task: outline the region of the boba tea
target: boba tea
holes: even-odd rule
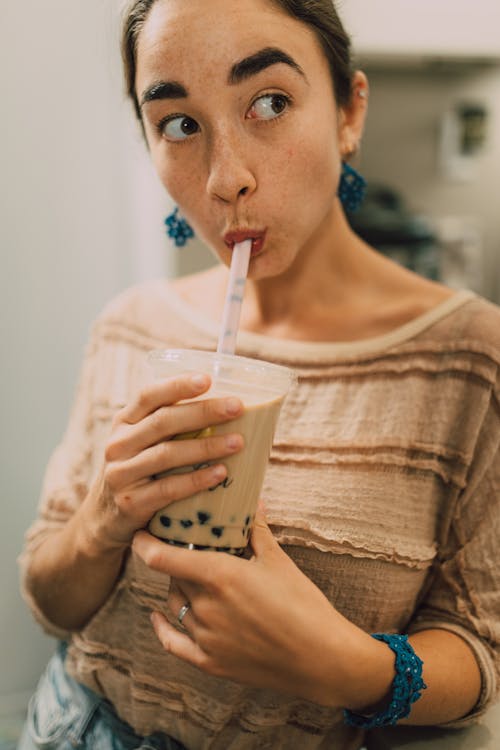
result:
[[[218,486],[173,503],[155,515],[149,525],[150,532],[172,544],[195,549],[213,549],[241,555],[247,545],[253,522],[282,402],[295,378],[293,371],[285,367],[234,355],[244,290],[253,241],[247,240],[234,246],[220,334],[216,352],[184,350],[153,351],[149,357],[155,376],[159,378],[190,372],[205,372],[211,375],[212,384],[210,390],[199,398],[233,396],[240,398],[245,408],[242,416],[228,424],[202,430],[198,434],[180,435],[175,438],[202,437],[217,433],[240,432],[245,440],[244,449],[237,454],[226,459],[227,477]],[[173,470],[177,472],[194,471],[202,466],[187,466]]]
[[[247,545],[259,498],[282,402],[295,377],[290,369],[262,361],[215,352],[188,350],[159,350],[149,355],[155,377],[160,378],[192,372],[204,372],[210,374],[212,381],[211,388],[199,398],[238,396],[245,406],[243,415],[229,423],[201,431],[196,436],[201,437],[239,431],[246,441],[242,451],[224,460],[228,476],[217,486],[171,504],[156,514],[150,522],[149,529],[154,535],[170,543],[194,549],[213,549],[241,555]],[[201,468],[197,465],[175,468],[174,472],[186,472]],[[179,435],[176,439],[195,436],[191,434]]]

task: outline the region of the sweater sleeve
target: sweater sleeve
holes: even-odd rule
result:
[[[479,701],[471,713],[456,722],[449,722],[446,726],[459,728],[475,722],[497,698],[500,679],[500,421],[499,382],[492,390],[489,405],[476,444],[465,487],[460,495],[452,518],[447,542],[441,552],[432,583],[408,629],[410,633],[431,628],[445,629],[455,633],[466,641],[474,653],[481,672],[482,686]]]
[[[38,516],[26,533],[24,547],[19,559],[21,586],[21,592],[35,618],[49,635],[68,640],[69,634],[48,621],[40,609],[31,593],[29,578],[29,568],[34,553],[40,545],[54,533],[61,529],[75,512],[87,494],[92,476],[92,437],[93,427],[92,398],[93,382],[97,343],[97,336],[94,328],[86,349],[84,360],[68,425],[62,440],[53,453],[48,464],[44,479],[38,510]]]

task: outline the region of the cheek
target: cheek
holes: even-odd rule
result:
[[[190,200],[194,200],[196,189],[196,172],[186,168],[181,159],[173,158],[166,158],[164,150],[161,144],[159,147],[150,149],[151,159],[156,172],[163,186],[174,201],[184,206],[188,207]]]
[[[340,177],[340,159],[337,148],[334,133],[318,134],[318,138],[304,137],[297,139],[282,152],[282,158],[278,164],[274,164],[271,184],[281,185],[283,193],[291,198],[295,196],[302,200],[309,199],[329,200],[335,195]]]

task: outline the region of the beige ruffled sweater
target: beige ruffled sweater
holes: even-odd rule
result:
[[[482,713],[495,696],[500,668],[500,457],[500,309],[471,293],[461,291],[431,311],[388,334],[352,343],[306,343],[241,333],[238,353],[292,366],[300,378],[284,404],[262,493],[273,533],[289,555],[345,616],[368,632],[409,632],[432,627],[448,629],[466,640],[475,653],[482,673],[481,699],[473,714],[455,725],[463,725]],[[190,750],[310,749],[351,750],[361,747],[361,733],[344,725],[340,712],[265,690],[252,689],[204,674],[163,651],[148,621],[151,609],[163,609],[170,581],[129,555],[123,574],[107,602],[82,631],[68,635],[48,622],[25,590],[25,595],[36,617],[50,634],[71,639],[67,668],[78,680],[110,699],[121,717],[143,735],[159,729],[180,740]],[[165,281],[152,281],[127,291],[107,308],[93,327],[74,408],[65,437],[53,456],[47,472],[38,518],[29,531],[21,563],[25,571],[33,549],[70,519],[102,465],[103,448],[113,415],[149,377],[144,358],[149,349],[160,347],[216,348],[217,326],[189,308]]]

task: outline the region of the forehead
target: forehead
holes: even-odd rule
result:
[[[150,77],[167,75],[174,77],[201,75],[225,75],[234,62],[265,47],[280,47],[292,55],[303,68],[316,64],[327,68],[327,62],[316,36],[309,26],[290,16],[270,0],[158,0],[153,6],[139,36],[137,48],[137,83]]]

